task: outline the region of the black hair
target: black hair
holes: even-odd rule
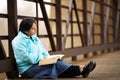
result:
[[[20,24],[19,32],[20,31],[22,32],[29,31],[33,24],[34,23],[36,22],[34,18],[24,18]]]

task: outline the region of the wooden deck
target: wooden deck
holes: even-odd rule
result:
[[[80,62],[76,62],[76,64],[86,63],[87,62],[91,60],[96,61],[97,65],[94,71],[92,72],[91,73],[88,78],[82,79],[84,78],[77,78],[74,80],[78,80],[76,79],[81,80],[120,80],[120,51],[115,51],[117,52],[113,52],[101,55],[94,58],[87,59]]]
[[[115,51],[117,52],[112,52],[103,54],[98,56],[87,59],[85,59],[81,61],[73,62],[73,64],[78,64],[76,65],[84,64],[91,60],[94,61],[96,61],[97,65],[94,71],[90,73],[89,77],[87,78],[82,78],[81,76],[74,78],[61,78],[57,80],[120,80],[120,51]],[[4,74],[0,75],[0,80],[4,80],[5,78],[6,77],[2,75]],[[24,80],[28,80],[29,79],[23,79]],[[31,79],[29,80],[34,80],[35,79]],[[23,80],[22,79],[19,79],[19,80]]]

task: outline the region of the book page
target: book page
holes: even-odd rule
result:
[[[51,55],[47,57],[40,61],[39,60],[39,65],[42,66],[43,65],[47,65],[56,63],[58,59],[63,59],[61,58],[65,55],[61,54],[56,54],[58,55]]]
[[[59,54],[55,55],[51,55],[48,57],[46,58],[50,58],[59,57],[57,58],[62,59],[64,55],[62,54]]]

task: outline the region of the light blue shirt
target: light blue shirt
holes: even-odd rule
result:
[[[19,72],[19,74],[22,74],[24,72],[34,64],[38,63],[39,61],[43,59],[44,56],[49,56],[48,50],[47,52],[41,43],[39,39],[36,35],[31,36],[31,38],[24,34],[25,33],[19,32],[17,36],[12,40],[12,45],[14,53],[14,54],[16,61]]]

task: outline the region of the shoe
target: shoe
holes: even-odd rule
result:
[[[82,74],[83,78],[84,78],[88,77],[89,73],[94,70],[96,66],[96,62],[90,61],[89,63],[85,65],[81,74]]]

